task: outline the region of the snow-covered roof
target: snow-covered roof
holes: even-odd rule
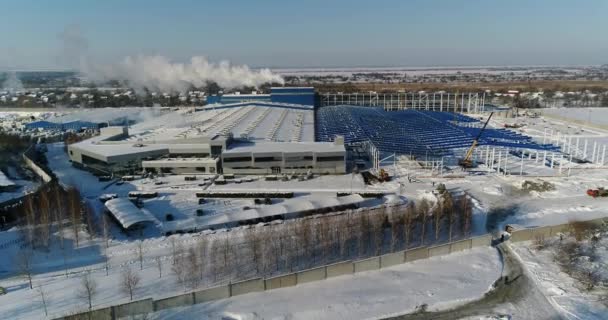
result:
[[[149,212],[143,211],[138,208],[129,200],[125,198],[117,198],[105,202],[105,206],[115,218],[119,221],[123,228],[128,229],[134,225],[146,222],[151,222],[153,223],[157,221]]]
[[[204,217],[198,221],[208,226],[215,226],[237,222],[293,213],[296,213],[327,208],[359,204],[364,201],[364,198],[357,194],[339,197],[323,196],[314,196],[303,198],[298,198],[286,200],[278,204],[265,206],[258,208],[254,208],[228,214],[215,215]]]
[[[8,187],[13,186],[16,184],[8,178],[1,170],[0,172],[0,187]]]
[[[87,151],[106,157],[118,156],[132,154],[136,154],[146,152],[161,151],[168,153],[169,144],[144,144],[136,142],[109,144],[103,144],[99,143],[93,139],[89,139],[73,144],[79,148],[79,149]]]

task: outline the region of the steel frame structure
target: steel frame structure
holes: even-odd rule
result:
[[[466,113],[477,113],[485,111],[485,93],[479,93],[475,92],[463,93],[438,92],[434,93],[418,92],[402,92],[388,93],[366,92],[358,92],[354,93],[320,93],[320,106],[327,106],[345,105],[358,106],[382,107],[387,111],[404,110],[409,109],[433,111],[459,112]]]

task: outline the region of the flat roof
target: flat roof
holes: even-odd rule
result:
[[[336,145],[332,142],[256,142],[254,143],[236,143],[231,145],[223,154],[240,153],[255,152],[253,153],[264,152],[345,152],[345,146],[341,144]]]
[[[124,143],[117,143],[113,144],[101,143],[98,140],[90,139],[88,140],[82,141],[72,145],[72,146],[91,153],[106,157],[134,154],[145,152],[158,151],[169,150],[169,145],[165,144],[138,143],[143,146],[137,146],[138,142],[131,141]]]
[[[340,197],[322,196],[313,196],[302,198],[289,199],[277,204],[235,212],[215,215],[205,217],[199,217],[197,221],[201,225],[210,227],[215,226],[268,217],[292,213],[295,213],[349,205],[356,205],[364,201],[364,198],[357,194]]]

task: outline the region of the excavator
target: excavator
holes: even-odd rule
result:
[[[482,134],[486,128],[493,114],[493,112],[492,112],[477,135],[473,141],[471,146],[468,150],[464,158],[463,158],[459,161],[459,165],[464,168],[472,168],[473,166],[472,157],[473,153],[479,142],[479,140]]]

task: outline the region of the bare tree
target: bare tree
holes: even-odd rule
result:
[[[404,226],[404,235],[405,249],[409,248],[410,239],[411,241],[414,225],[414,220],[417,213],[416,214],[416,209],[415,205],[413,201],[409,201],[405,208],[405,215],[403,224]]]
[[[384,206],[380,210],[371,216],[373,239],[375,255],[380,255],[382,252],[384,240],[384,227],[386,223],[387,218]]]
[[[197,242],[198,251],[200,266],[200,278],[203,282],[206,269],[208,253],[208,242],[206,236],[202,235],[200,235]]]
[[[352,222],[351,218],[352,214],[352,211],[350,211],[345,214],[345,218],[343,222],[338,224],[338,235],[340,246],[340,257],[344,258],[347,252],[347,248],[348,242],[352,235]]]
[[[366,245],[369,241],[368,242],[370,226],[368,214],[371,214],[367,210],[363,212],[359,212],[359,223],[358,228],[359,226],[358,239],[358,246],[359,256],[363,256],[366,251]]]
[[[453,198],[451,194],[451,193],[446,191],[443,195],[443,204],[442,208],[445,215],[447,215],[448,223],[448,238],[450,242],[452,239],[453,232],[453,228],[455,221],[454,207]]]
[[[256,274],[259,274],[261,267],[262,257],[261,259],[262,251],[262,246],[261,239],[257,232],[257,228],[251,228],[246,231],[245,236],[246,242],[248,243],[251,250],[252,260],[256,270]]]
[[[30,289],[33,289],[32,280],[32,267],[33,253],[30,249],[26,248],[18,253],[17,260],[18,268],[21,274],[25,276],[28,280]]]
[[[461,199],[461,223],[462,233],[465,238],[470,234],[471,229],[472,219],[473,209],[472,211],[473,206],[469,198],[466,193]]]
[[[391,252],[397,251],[396,250],[397,244],[399,240],[399,229],[401,225],[402,227],[404,223],[403,214],[400,210],[393,208],[393,210],[390,215],[391,235]]]
[[[91,277],[90,273],[86,273],[81,279],[81,284],[80,289],[78,292],[78,297],[84,300],[88,303],[89,310],[93,309],[92,308],[92,302],[94,298],[97,294],[97,284],[95,280]]]
[[[142,242],[141,240],[137,242],[137,254],[140,265],[140,270],[143,270],[143,261],[144,257],[143,244],[143,240]]]
[[[185,280],[190,288],[193,289],[198,287],[201,279],[200,274],[201,274],[200,267],[200,262],[197,254],[194,248],[189,248],[185,258],[185,264],[186,262],[185,269],[186,269],[185,274]]]
[[[155,257],[156,266],[159,273],[159,278],[162,278],[162,261],[160,257],[161,256],[156,256],[158,257]]]
[[[185,259],[183,253],[183,248],[181,244],[177,244],[174,248],[173,253],[173,264],[171,270],[174,274],[179,285],[185,286],[186,276],[186,266]]]
[[[105,246],[106,250],[109,246],[109,224],[108,219],[106,214],[103,214],[102,217],[102,233],[103,239]]]
[[[426,224],[429,207],[428,201],[426,199],[422,199],[418,205],[417,204],[418,214],[421,218],[421,245],[425,245],[424,244],[426,233]]]
[[[321,261],[325,261],[329,258],[330,246],[331,248],[330,239],[330,222],[326,223],[325,221],[317,221],[316,225],[317,227],[318,243],[320,246],[321,252],[322,258],[321,256]]]
[[[35,248],[36,236],[35,228],[36,222],[36,215],[34,207],[34,203],[33,194],[28,194],[24,199],[24,204],[23,208],[26,222],[25,229],[25,234],[28,244]]]
[[[137,288],[141,280],[138,274],[136,274],[130,267],[126,267],[128,268],[123,269],[121,283],[123,291],[124,292],[129,295],[131,302],[133,299],[133,294],[134,292]]]
[[[37,233],[41,244],[44,248],[48,248],[50,240],[51,213],[50,201],[48,195],[48,190],[40,190],[39,194],[38,209],[39,217],[40,221]]]
[[[49,316],[48,315],[47,303],[46,294],[41,284],[37,289],[40,296],[41,302],[44,310],[45,316]]]
[[[68,191],[68,197],[70,217],[76,244],[77,247],[79,244],[79,233],[81,221],[81,217],[82,207],[81,199],[79,191],[75,188],[70,188]]]
[[[109,261],[108,249],[106,248],[104,251],[103,257],[104,259],[104,267],[106,272],[106,276],[110,275],[109,274],[109,270],[110,266]]]
[[[440,199],[433,208],[432,212],[433,216],[433,223],[435,231],[435,240],[436,242],[439,238],[441,230],[441,225],[443,218],[444,211],[443,207],[443,203]]]
[[[89,240],[92,241],[95,235],[96,237],[97,234],[97,227],[94,210],[93,209],[89,203],[85,203],[83,207],[85,218],[87,224],[88,236]]]
[[[311,224],[309,218],[305,218],[296,222],[296,234],[298,241],[301,245],[303,249],[302,257],[306,261],[310,261],[310,249],[312,244],[311,229]]]

